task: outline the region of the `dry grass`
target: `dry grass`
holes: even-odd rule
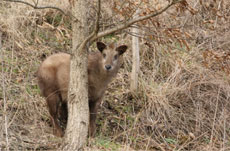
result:
[[[166,45],[154,41],[142,40],[141,47],[141,68],[138,91],[134,94],[129,92],[129,85],[131,69],[131,50],[125,55],[124,64],[118,76],[111,84],[106,94],[98,116],[97,125],[97,136],[93,139],[89,139],[88,146],[85,150],[179,150],[201,150],[224,151],[230,150],[230,84],[228,56],[222,52],[229,51],[228,18],[224,20],[218,20],[215,30],[208,29],[209,24],[201,24],[202,20],[199,15],[206,11],[206,20],[215,19],[215,16],[200,6],[196,7],[201,13],[193,17],[186,13],[178,18],[184,22],[185,18],[188,22],[183,29],[189,31],[193,37],[187,40],[190,50],[179,44],[177,39]],[[0,80],[2,87],[0,87],[0,124],[0,149],[21,150],[54,150],[61,145],[63,140],[52,135],[52,129],[45,101],[40,95],[36,80],[35,73],[44,55],[49,55],[56,52],[71,50],[71,33],[69,19],[54,10],[36,10],[20,5],[0,3],[0,30],[3,34],[2,38],[3,44],[1,51]],[[126,43],[130,44],[130,38],[121,39]],[[108,41],[116,39],[112,36],[103,40]],[[69,6],[56,4],[65,9]],[[168,26],[173,25],[168,23],[170,19],[164,22]],[[163,15],[168,19],[168,13]],[[225,6],[229,4],[224,0]],[[158,18],[158,22],[164,20]],[[166,42],[168,37],[164,37]],[[153,28],[152,32],[156,34]]]

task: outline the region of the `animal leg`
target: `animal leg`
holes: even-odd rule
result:
[[[97,111],[99,107],[100,101],[101,100],[96,100],[98,101],[89,101],[90,116],[89,129],[89,135],[90,137],[94,137],[96,128],[96,121]]]
[[[57,117],[59,120],[59,124],[64,131],[66,128],[68,117],[68,112],[67,103],[65,102],[60,102],[58,108],[58,117]]]
[[[59,125],[58,120],[58,111],[59,103],[62,103],[59,101],[61,101],[57,94],[55,93],[51,94],[47,97],[46,101],[47,99],[47,103],[50,115],[51,115],[51,120],[52,122],[54,135],[58,136],[59,137],[65,136],[64,135],[64,133],[62,129]]]

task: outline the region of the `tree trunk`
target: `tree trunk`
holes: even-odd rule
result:
[[[64,150],[79,150],[83,148],[85,144],[87,139],[89,119],[88,95],[88,85],[87,62],[87,54],[86,47],[79,47],[85,38],[89,35],[87,21],[88,21],[87,14],[89,7],[88,8],[89,0],[74,0],[72,6],[72,13],[75,18],[73,18],[72,28],[73,32],[72,45],[73,46],[70,67],[70,80],[68,94],[68,121],[66,131],[65,139],[67,144]]]
[[[137,37],[139,33],[139,31],[138,27],[134,27],[133,29],[132,27],[132,34],[133,32],[134,36],[132,36],[132,65],[131,82],[130,89],[133,93],[134,92],[137,90],[138,86],[138,77],[140,60],[139,53],[140,49],[139,42],[139,38]],[[135,18],[137,17],[140,11],[139,9],[138,9],[135,14],[134,17]]]

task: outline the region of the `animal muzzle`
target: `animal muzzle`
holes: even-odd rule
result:
[[[108,71],[112,69],[112,66],[110,65],[105,65],[105,69]]]

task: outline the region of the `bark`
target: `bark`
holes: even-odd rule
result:
[[[72,11],[73,14],[76,19],[72,24],[73,36],[72,40],[73,44],[71,60],[70,69],[70,80],[68,94],[68,120],[65,139],[67,145],[64,150],[81,150],[86,143],[88,131],[89,119],[88,95],[88,85],[87,62],[87,54],[86,47],[81,45],[83,41],[88,37],[87,13],[88,5],[90,0],[75,0],[73,4]]]

